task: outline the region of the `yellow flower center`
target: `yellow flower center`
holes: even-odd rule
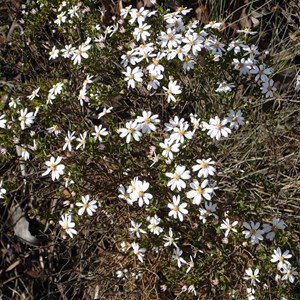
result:
[[[208,163],[206,162],[202,162],[200,166],[201,166],[202,169],[204,169],[208,167]]]
[[[173,39],[173,35],[172,34],[168,34],[166,38],[168,41],[172,40]]]
[[[151,224],[151,229],[153,229],[153,230],[157,227],[156,224]]]
[[[152,74],[149,75],[149,80],[152,81],[155,79],[155,76]]]
[[[201,187],[198,187],[196,190],[198,194],[202,194],[202,190],[203,191]]]
[[[179,207],[175,205],[174,206],[172,210],[176,212],[180,211],[179,210]]]

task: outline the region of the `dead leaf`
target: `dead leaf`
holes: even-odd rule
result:
[[[69,190],[70,189],[65,188],[62,193],[63,193],[64,198],[68,199],[72,196]]]
[[[22,239],[24,241],[31,245],[36,246],[40,245],[40,241],[30,233],[29,228],[29,223],[27,219],[26,218],[25,214],[20,207],[12,207],[11,212],[11,220],[14,230],[15,235]]]
[[[252,16],[250,16],[251,21],[253,25],[253,28],[257,27],[259,25],[260,21],[256,18]]]
[[[21,260],[20,259],[16,261],[9,266],[5,271],[6,272],[8,272],[12,270],[16,267],[21,263]]]
[[[32,271],[27,271],[26,274],[30,277],[36,279],[40,277],[41,277],[40,271],[39,273],[37,270],[30,270]]]
[[[249,28],[253,27],[251,26],[251,22],[249,18],[248,17],[246,10],[246,8],[243,8],[240,16],[240,20],[241,28]]]
[[[144,6],[143,1],[137,1],[136,7],[138,10]]]
[[[196,19],[205,24],[207,24],[209,21],[209,15],[207,9],[204,5],[199,5],[196,9],[195,11],[196,15]]]
[[[251,16],[255,18],[260,18],[264,15],[263,14],[262,12],[254,11],[252,13],[251,11]]]
[[[143,2],[145,7],[150,8],[154,6],[153,2],[150,0],[144,0]]]

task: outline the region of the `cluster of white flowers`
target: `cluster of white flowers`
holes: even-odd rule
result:
[[[282,220],[273,217],[272,221],[272,225],[268,224],[263,224],[263,226],[260,230],[260,223],[251,221],[249,223],[244,221],[244,225],[245,229],[242,233],[244,234],[246,239],[250,239],[251,244],[257,244],[264,239],[264,234],[266,234],[266,239],[271,241],[274,240],[276,233],[280,230],[284,230],[286,226]]]
[[[199,219],[204,223],[212,216],[217,219],[216,210],[216,204],[211,203],[213,188],[209,186],[208,177],[216,175],[215,162],[210,158],[206,159],[196,159],[196,163],[192,166],[190,171],[184,166],[176,164],[174,172],[166,172],[165,174],[169,181],[165,184],[171,191],[180,193],[186,189],[187,185],[186,181],[190,180],[189,186],[190,188],[184,195],[176,194],[172,196],[172,200],[166,204],[169,209],[168,217],[170,217],[169,221],[174,220],[184,221],[184,216],[188,216],[188,206],[193,205],[200,206],[199,211]],[[170,136],[164,142],[159,144],[162,149],[162,156],[167,160],[171,160],[175,159],[173,153],[179,152],[179,147],[192,138],[197,129],[200,129],[200,120],[195,115],[191,115],[191,126],[195,130],[189,131],[190,124],[185,120],[176,116],[165,124],[164,132]],[[130,184],[126,189],[122,184],[119,188],[119,198],[126,201],[130,206],[137,202],[140,207],[151,204],[151,200],[153,200],[153,195],[148,192],[150,186],[148,182],[142,181],[137,177],[132,180]],[[143,111],[143,115],[127,123],[125,128],[119,129],[120,136],[128,138],[127,142],[130,142],[132,137],[138,141],[143,134],[141,133],[154,131],[159,123],[157,114],[150,124],[152,113]],[[187,266],[187,273],[194,266],[192,258],[188,263],[182,256],[183,251],[178,246],[176,242],[179,239],[174,237],[172,228],[169,227],[169,235],[163,235],[164,247],[174,246],[174,253],[173,258],[179,267],[183,264]],[[155,215],[146,219],[150,223],[147,227],[152,234],[160,236],[164,232],[164,228],[160,226],[162,218]],[[131,220],[131,226],[128,231],[137,238],[140,238],[147,233],[145,226],[143,229],[143,222],[138,222]],[[139,251],[139,244],[135,242],[134,247],[134,252],[140,261],[143,261],[144,253]],[[190,200],[190,203],[181,200],[183,196]],[[192,180],[191,171],[198,176]],[[203,207],[201,204],[204,199]]]
[[[152,217],[148,216],[147,220],[149,223],[149,225],[147,227],[150,231],[152,233],[155,235],[159,235],[163,232],[163,228],[159,226],[161,219],[156,215],[155,215]],[[147,232],[141,228],[142,224],[143,223],[136,223],[136,222],[132,220],[131,222],[131,226],[133,226],[129,228],[129,232],[136,235],[137,239],[141,237],[141,234],[147,234]]]
[[[178,9],[174,12],[165,14],[164,19],[166,31],[154,32],[153,27],[147,23],[150,18],[157,15],[157,11],[152,11],[148,10],[143,7],[138,10],[129,6],[121,10],[121,16],[125,19],[129,19],[129,24],[136,25],[132,32],[133,40],[132,47],[126,53],[122,55],[122,66],[127,69],[123,73],[127,82],[128,87],[135,88],[137,83],[143,83],[145,77],[147,89],[157,91],[161,85],[161,81],[165,78],[166,63],[175,59],[179,61],[182,65],[182,69],[187,72],[193,69],[196,62],[197,56],[205,50],[212,54],[213,60],[217,62],[227,53],[233,51],[235,55],[241,56],[241,58],[232,58],[232,65],[234,70],[238,70],[240,75],[245,76],[254,76],[254,80],[261,84],[261,92],[267,97],[272,97],[276,90],[273,79],[269,78],[272,74],[273,70],[258,60],[260,54],[256,45],[246,45],[240,38],[230,41],[227,47],[215,34],[215,30],[221,30],[222,23],[218,23],[212,22],[204,26],[202,30],[199,29],[198,21],[193,21],[186,25],[184,22],[184,16],[188,14],[191,10],[186,8]],[[167,102],[177,102],[176,95],[182,94],[182,90],[177,80],[169,79],[167,87],[162,87],[165,93]],[[229,93],[235,85],[224,81],[217,83],[220,85],[215,90],[219,93]],[[255,32],[240,29],[240,33],[253,35]]]
[[[273,241],[275,237],[279,230],[283,230],[287,227],[282,220],[275,218],[272,219],[272,224],[264,224],[260,230],[260,222],[255,223],[252,221],[248,222],[244,222],[244,226],[246,229],[242,232],[245,236],[246,239],[250,238],[252,246],[253,245],[257,244],[264,239],[264,234],[266,234],[266,239],[272,241]],[[272,254],[271,263],[277,263],[277,268],[283,276],[276,274],[275,280],[288,281],[292,283],[295,281],[295,276],[298,276],[298,273],[288,260],[292,257],[288,250],[282,253],[281,247],[277,247]],[[250,268],[245,270],[246,274],[244,278],[246,280],[250,280],[252,287],[247,289],[247,299],[254,300],[255,298],[255,288],[256,284],[260,282],[259,277],[259,270],[257,267],[254,271]],[[223,226],[223,230],[227,227]]]
[[[259,277],[259,270],[257,267],[253,272],[252,268],[249,268],[245,270],[246,276],[245,274],[244,278],[246,281],[250,280],[251,287],[249,288],[247,288],[247,300],[255,300],[255,288],[257,284],[258,283],[260,282]]]
[[[275,278],[276,281],[288,281],[292,283],[294,283],[295,279],[295,276],[298,276],[298,273],[288,260],[292,257],[288,250],[282,253],[282,250],[278,247],[274,250],[274,254],[272,254],[271,262],[273,263],[277,263],[277,268],[280,272],[282,276],[281,276],[277,274]],[[249,268],[245,270],[246,276],[245,274],[244,278],[246,281],[250,280],[251,287],[247,289],[247,299],[250,300],[255,300],[255,289],[256,285],[260,282],[259,277],[259,270],[257,267],[254,271],[250,268]]]
[[[119,190],[120,193],[119,198],[126,200],[128,204],[133,205],[134,202],[138,202],[139,207],[142,207],[144,204],[149,205],[150,202],[153,197],[153,195],[152,194],[147,192],[150,186],[148,182],[139,180],[136,176],[131,182],[130,186],[128,186],[126,190],[123,185],[120,185]]]
[[[83,216],[85,212],[86,212],[89,217],[93,216],[93,215],[96,211],[98,207],[97,202],[96,200],[90,200],[90,195],[86,195],[81,197],[81,202],[77,202],[75,206],[79,207],[78,214],[79,217]],[[73,236],[78,234],[77,230],[75,228],[75,224],[72,220],[72,216],[70,212],[61,216],[61,220],[59,222],[65,233],[66,233],[72,238],[74,237]]]
[[[274,253],[272,256],[271,262],[273,263],[277,263],[277,269],[281,272],[282,276],[277,276],[276,280],[288,281],[292,283],[295,281],[295,276],[299,275],[298,274],[298,273],[294,267],[293,268],[291,264],[288,260],[293,256],[289,253],[289,250],[287,250],[282,253],[282,250],[278,246],[277,249],[274,249]]]
[[[218,215],[216,214],[217,204],[212,202],[212,197],[214,193],[214,189],[209,182],[209,178],[216,175],[215,161],[210,158],[196,159],[190,170],[186,166],[175,164],[173,172],[166,172],[165,175],[168,180],[165,187],[170,189],[174,194],[166,205],[169,210],[168,217],[168,222],[176,221],[183,222],[189,213],[189,207],[195,205],[198,209],[198,214],[199,220],[205,223],[211,220],[218,220]],[[190,123],[183,118],[176,116],[164,124],[164,142],[158,142],[161,149],[161,156],[155,154],[157,158],[155,164],[163,157],[168,164],[177,159],[174,154],[179,154],[181,149],[185,149],[185,144],[193,138],[197,131],[205,127],[198,117],[194,114],[190,116]],[[129,143],[133,140],[139,141],[144,133],[152,133],[156,131],[160,122],[157,115],[153,115],[150,111],[143,111],[142,115],[126,123],[125,127],[118,130],[120,137],[126,138],[126,142]],[[148,206],[151,204],[155,196],[149,192],[150,184],[135,177],[126,188],[121,184],[119,188],[119,198],[126,201],[130,206],[137,202],[139,207]],[[152,233],[159,236],[166,230],[161,226],[162,218],[155,215],[149,216],[147,220],[151,224],[146,227],[143,221],[137,222],[131,219],[131,226],[128,231],[136,238],[140,238],[147,233],[147,228]],[[179,247],[177,243],[178,238],[173,237],[173,229],[169,226],[169,235],[163,235],[164,247],[174,246],[174,253],[173,258],[177,263],[178,267],[182,267],[182,263],[187,267],[186,271],[189,272],[194,265],[192,258],[188,263],[182,256],[183,252]],[[228,129],[238,129],[244,122],[241,111],[235,112],[231,110],[226,117],[226,123],[228,123]],[[230,231],[236,232],[235,226],[237,225],[237,220],[231,224],[227,218],[220,227],[226,230],[225,235],[227,237]],[[145,251],[140,252],[139,243],[135,242],[134,247],[134,252],[140,261],[143,261]],[[195,173],[196,179],[191,175]],[[153,153],[157,147],[154,147]]]
[[[149,183],[145,181],[141,181],[137,177],[132,180],[130,185],[126,188],[122,185],[119,188],[119,198],[124,200],[130,205],[137,201],[141,208],[145,202],[148,206],[154,195],[147,193],[149,187]],[[190,183],[191,190],[186,193],[186,197],[192,200],[192,204],[201,205],[202,197],[210,201],[213,188],[207,187],[209,181],[205,178],[200,186],[197,179]],[[169,228],[169,235],[163,235],[164,247],[174,246],[174,252],[173,259],[176,261],[179,268],[181,267],[183,262],[187,267],[187,273],[194,266],[192,258],[190,262],[187,262],[182,256],[183,251],[178,246],[176,242],[179,239],[174,237],[172,228]],[[171,190],[176,188],[179,192],[187,187],[184,181],[191,178],[190,171],[186,170],[184,166],[177,166],[175,172],[176,173],[166,173],[166,176],[171,178],[170,182],[166,185],[171,187]],[[183,222],[184,216],[188,214],[187,208],[188,204],[187,202],[181,202],[181,196],[179,194],[173,196],[172,201],[167,204],[167,206],[170,210],[168,216],[173,219]],[[193,171],[197,172],[198,176],[207,178],[210,175],[215,175],[214,161],[210,159],[203,159],[201,160],[197,160],[197,164],[193,166]],[[164,228],[160,226],[161,218],[156,215],[147,218],[147,220],[150,224],[146,228],[153,234],[159,236],[164,232]],[[131,226],[128,231],[137,238],[141,238],[143,234],[147,234],[146,229],[142,229],[144,223],[131,220]],[[132,247],[139,260],[140,260],[142,263],[145,251],[140,251],[139,244],[135,242]],[[210,207],[206,201],[205,204],[205,218],[208,218],[212,214],[216,205]],[[202,207],[199,211],[199,219],[203,221],[204,213],[201,213]]]
[[[119,270],[116,273],[116,277],[123,280],[133,279],[137,280],[141,277],[142,273],[140,270],[137,272],[131,271],[126,268],[125,269]]]
[[[57,13],[56,20],[53,22],[56,24],[60,27],[62,24],[67,22],[67,20],[69,24],[72,24],[73,22],[72,20],[74,17],[79,18],[81,13],[80,8],[82,4],[81,2],[77,2],[79,3],[76,5],[74,5],[70,8],[68,8],[68,3],[65,1],[63,1],[59,6],[57,10],[59,13],[58,15]]]
[[[75,131],[71,132],[68,130],[67,134],[65,137],[65,143],[62,148],[62,150],[65,150],[72,151],[73,149],[72,143],[75,139],[78,143],[75,149],[85,149],[88,136],[88,132],[86,130],[84,133],[80,133],[78,138],[76,138],[75,133],[76,135]],[[102,127],[102,125],[98,125],[100,126],[94,126],[94,130],[91,135],[92,136],[94,137],[94,142],[98,141],[101,143],[103,140],[102,136],[103,137],[107,136],[109,133],[106,128]]]
[[[65,45],[65,48],[58,50],[55,45],[49,53],[49,60],[53,60],[58,58],[60,53],[63,58],[70,58],[73,62],[74,65],[80,65],[82,61],[82,58],[87,59],[89,56],[87,52],[91,49],[92,45],[90,44],[92,39],[88,37],[85,42],[78,46],[78,48],[73,47],[71,44],[67,45]]]
[[[45,176],[51,173],[52,181],[58,180],[65,172],[65,165],[60,163],[63,159],[60,155],[56,158],[52,156],[49,161],[45,162],[47,169],[41,176]],[[63,152],[64,150],[73,151],[72,143],[75,139],[77,141],[76,150],[85,148],[88,136],[88,132],[80,133],[78,138],[75,137],[76,132],[68,130],[66,137],[64,138],[65,142],[62,148]],[[90,200],[90,196],[86,195],[81,197],[81,202],[77,202],[75,206],[79,207],[78,214],[80,217],[86,212],[89,216],[93,215],[97,208],[97,204],[96,200]],[[68,213],[61,216],[59,223],[63,228],[64,230],[71,238],[78,233],[75,228],[75,224],[72,220],[72,216]],[[64,84],[61,82],[53,85],[53,87],[49,90],[46,104],[53,104],[53,100],[62,93]],[[102,142],[104,137],[110,133],[101,124],[99,126],[94,126],[94,130],[91,134],[95,142],[97,141]],[[88,84],[92,83],[92,76],[87,75],[83,83],[79,98],[81,106],[86,93]],[[26,111],[21,114],[26,117],[21,120],[25,125],[29,126],[33,121],[32,115],[28,115]],[[47,129],[49,133],[53,133],[57,136],[61,131],[56,123],[55,125]],[[70,172],[68,176],[64,177],[66,187],[75,182],[70,177]],[[29,154],[23,146],[22,149],[22,155],[26,161],[29,157]],[[38,96],[39,87],[28,98],[31,100]],[[103,111],[99,118],[112,111],[112,107],[107,110]],[[73,55],[72,59],[76,59],[80,64],[80,58]],[[86,46],[90,41],[88,39],[88,43],[85,43]],[[81,57],[85,57],[84,53]]]
[[[232,129],[239,129],[240,125],[244,125],[244,119],[240,110],[239,109],[236,113],[232,110],[230,110],[226,117],[222,120],[217,116],[214,118],[210,118],[209,123],[205,122],[202,122],[202,130],[208,130],[207,134],[213,139],[220,140],[222,136],[223,137],[228,137],[229,133],[230,135],[232,131]]]
[[[160,123],[160,120],[158,119],[158,115],[152,115],[151,111],[143,111],[142,116],[138,116],[135,120],[130,121],[125,124],[125,128],[119,128],[118,132],[122,138],[126,137],[126,143],[130,143],[132,139],[139,141],[142,136],[142,133],[149,133],[153,131],[156,131],[156,125]]]
[[[80,103],[80,104],[82,107],[84,102],[89,102],[89,97],[87,95],[88,85],[92,83],[93,82],[92,80],[93,76],[89,75],[88,74],[83,82],[82,86],[79,92],[78,99]]]

